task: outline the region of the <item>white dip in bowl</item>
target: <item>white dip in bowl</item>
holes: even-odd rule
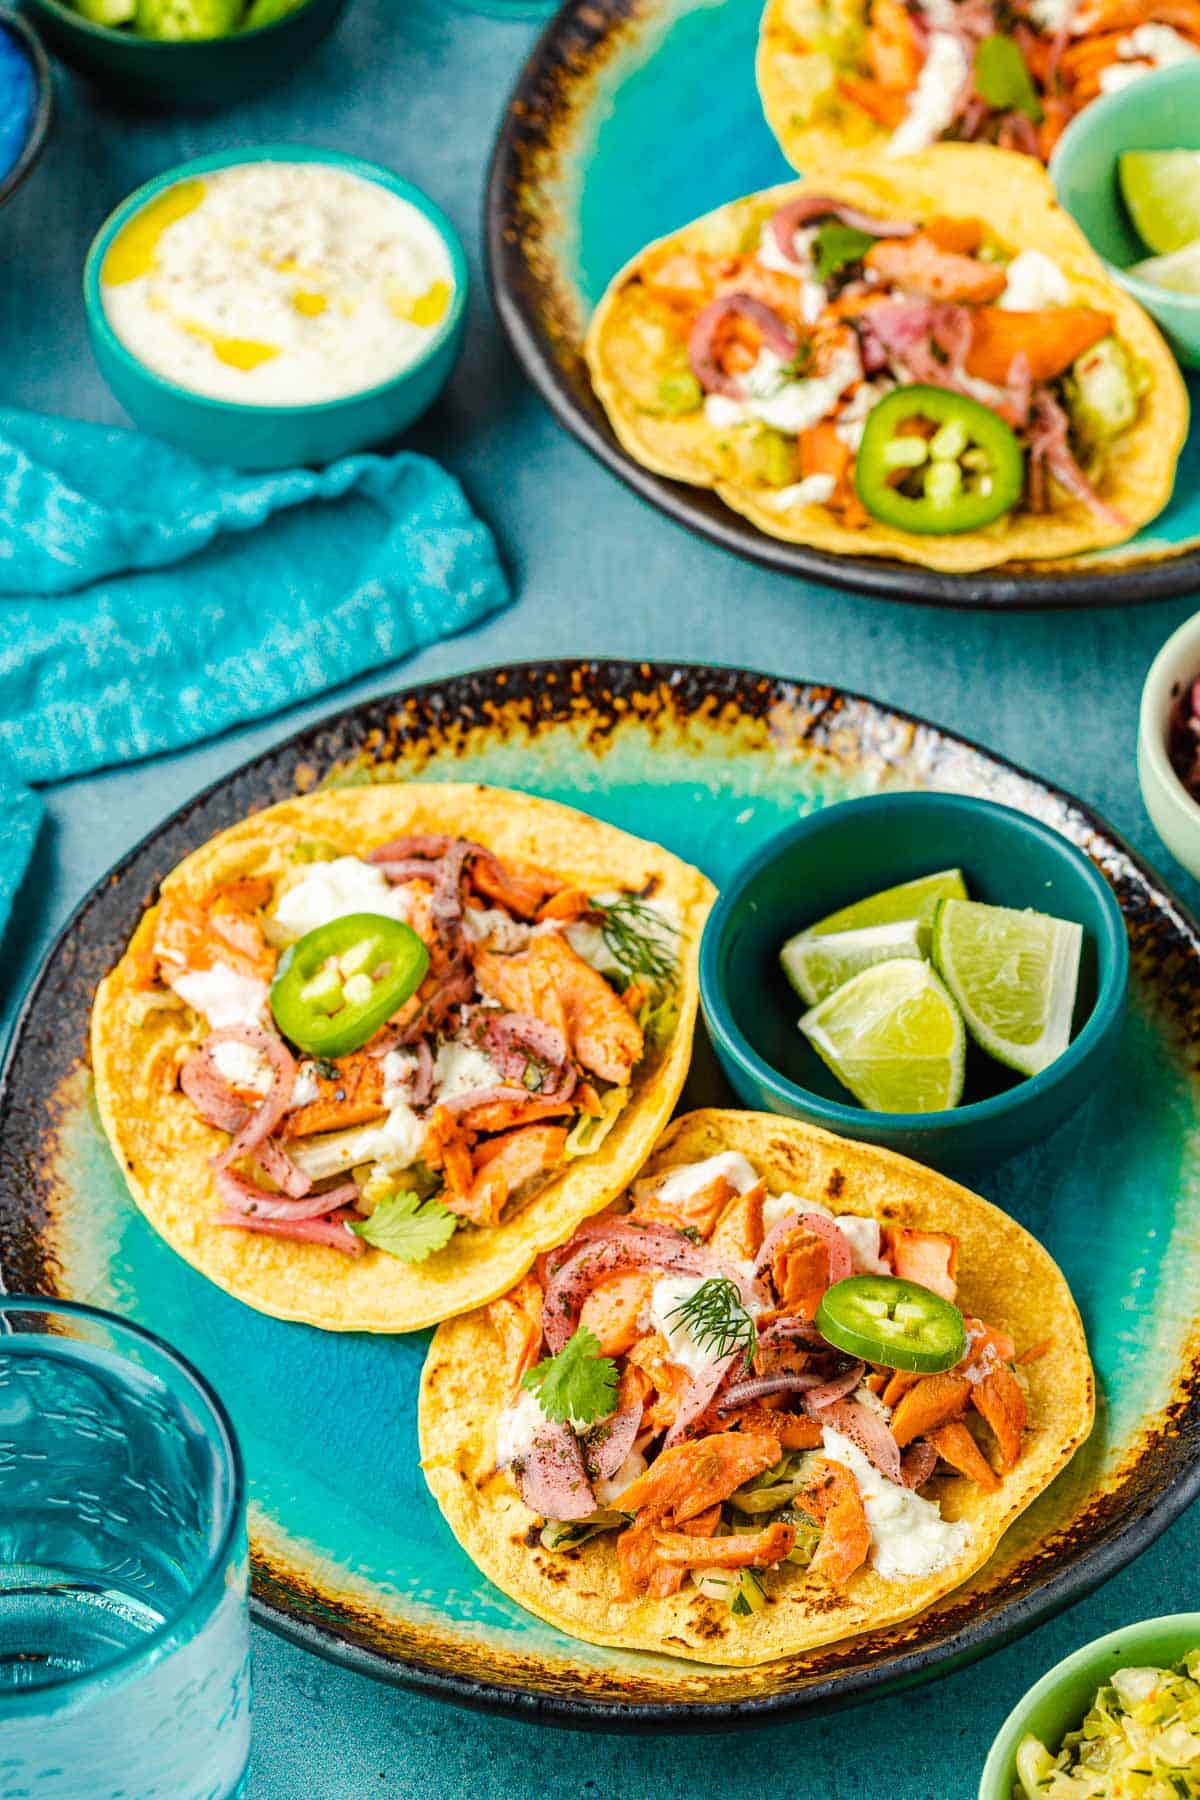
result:
[[[105,318],[124,347],[146,367],[180,387],[216,400],[266,406],[296,406],[340,400],[388,381],[419,360],[451,305],[455,283],[450,253],[438,230],[415,205],[376,182],[323,162],[273,160],[235,165],[180,182],[155,196],[116,234],[100,270],[100,292]]]

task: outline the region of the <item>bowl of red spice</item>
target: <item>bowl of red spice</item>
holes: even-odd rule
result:
[[[1138,772],[1143,799],[1156,830],[1171,854],[1194,876],[1200,880],[1200,612],[1181,625],[1162,647],[1150,668],[1142,692],[1139,723]]]

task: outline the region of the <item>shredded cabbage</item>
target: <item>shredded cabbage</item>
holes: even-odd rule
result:
[[[1200,1799],[1200,1647],[1170,1669],[1131,1667],[1115,1671],[1110,1683],[1100,1688],[1080,1728],[1067,1734],[1056,1756],[1032,1734],[1025,1736],[1017,1753],[1018,1782],[1013,1800],[1183,1800]]]

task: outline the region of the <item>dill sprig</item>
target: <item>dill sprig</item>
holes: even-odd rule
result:
[[[737,1284],[727,1277],[716,1276],[706,1279],[689,1297],[667,1315],[672,1324],[679,1320],[699,1345],[721,1359],[740,1348],[748,1361],[753,1357],[757,1344],[757,1329],[754,1319],[744,1306]]]
[[[606,948],[630,980],[647,979],[659,987],[673,983],[677,977],[678,961],[674,941],[678,936],[678,929],[658,910],[630,893],[613,900],[589,898],[589,908],[600,917],[600,927]]]

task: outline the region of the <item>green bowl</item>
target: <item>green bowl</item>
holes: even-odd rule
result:
[[[1200,297],[1169,292],[1128,272],[1129,266],[1151,255],[1131,224],[1118,188],[1118,157],[1126,150],[1200,149],[1200,62],[1198,58],[1138,79],[1126,88],[1092,103],[1072,121],[1052,155],[1050,171],[1060,202],[1083,231],[1115,280],[1137,299],[1163,329],[1181,363],[1200,368]]]
[[[35,19],[46,44],[64,61],[111,92],[126,99],[162,107],[207,107],[231,104],[275,83],[279,77],[309,54],[331,31],[350,0],[311,0],[273,24],[224,38],[183,41],[156,40],[89,22],[63,0],[22,0],[24,10]]]
[[[1200,880],[1200,805],[1182,784],[1171,763],[1168,748],[1171,719],[1180,697],[1200,675],[1200,614],[1195,614],[1176,629],[1156,656],[1144,683],[1140,706],[1137,763],[1143,801],[1160,838],[1181,865]]]
[[[270,145],[236,148],[199,157],[163,173],[134,192],[107,219],[91,244],[84,271],[84,299],[91,344],[102,374],[125,411],[142,429],[175,443],[200,459],[247,469],[265,469],[325,463],[396,436],[428,409],[445,383],[458,356],[465,323],[469,272],[463,245],[451,221],[420,189],[382,166],[339,152],[302,146]],[[448,246],[455,288],[450,308],[417,361],[383,383],[339,400],[291,406],[262,406],[214,399],[192,392],[149,369],[126,348],[107,321],[101,295],[100,272],[109,244],[129,219],[158,194],[181,181],[225,167],[260,161],[299,161],[331,165],[378,184],[413,204],[433,225]]]
[[[1079,1727],[1098,1689],[1110,1681],[1114,1671],[1124,1666],[1166,1666],[1180,1660],[1186,1652],[1200,1645],[1200,1613],[1184,1612],[1138,1622],[1101,1637],[1059,1662],[1025,1694],[1008,1716],[992,1746],[979,1782],[979,1800],[1011,1800],[1016,1779],[1016,1751],[1025,1734],[1031,1732],[1056,1752],[1065,1733]]]
[[[1120,907],[1102,873],[1062,835],[1024,814],[982,799],[918,790],[851,800],[806,817],[767,843],[726,886],[706,926],[700,958],[701,1001],[716,1053],[729,1080],[748,1107],[804,1120],[845,1136],[880,1144],[949,1172],[1000,1161],[1048,1135],[1091,1095],[1119,1036],[1128,975],[1128,942]],[[924,1114],[886,1114],[859,1107],[796,1029],[803,1006],[778,965],[779,950],[789,936],[832,911],[883,888],[953,865],[962,867],[971,896],[988,903],[1035,909],[1077,921],[1084,929],[1084,948],[1071,1045],[1039,1075],[1024,1080],[973,1049],[968,1052],[966,1101],[956,1109]]]

